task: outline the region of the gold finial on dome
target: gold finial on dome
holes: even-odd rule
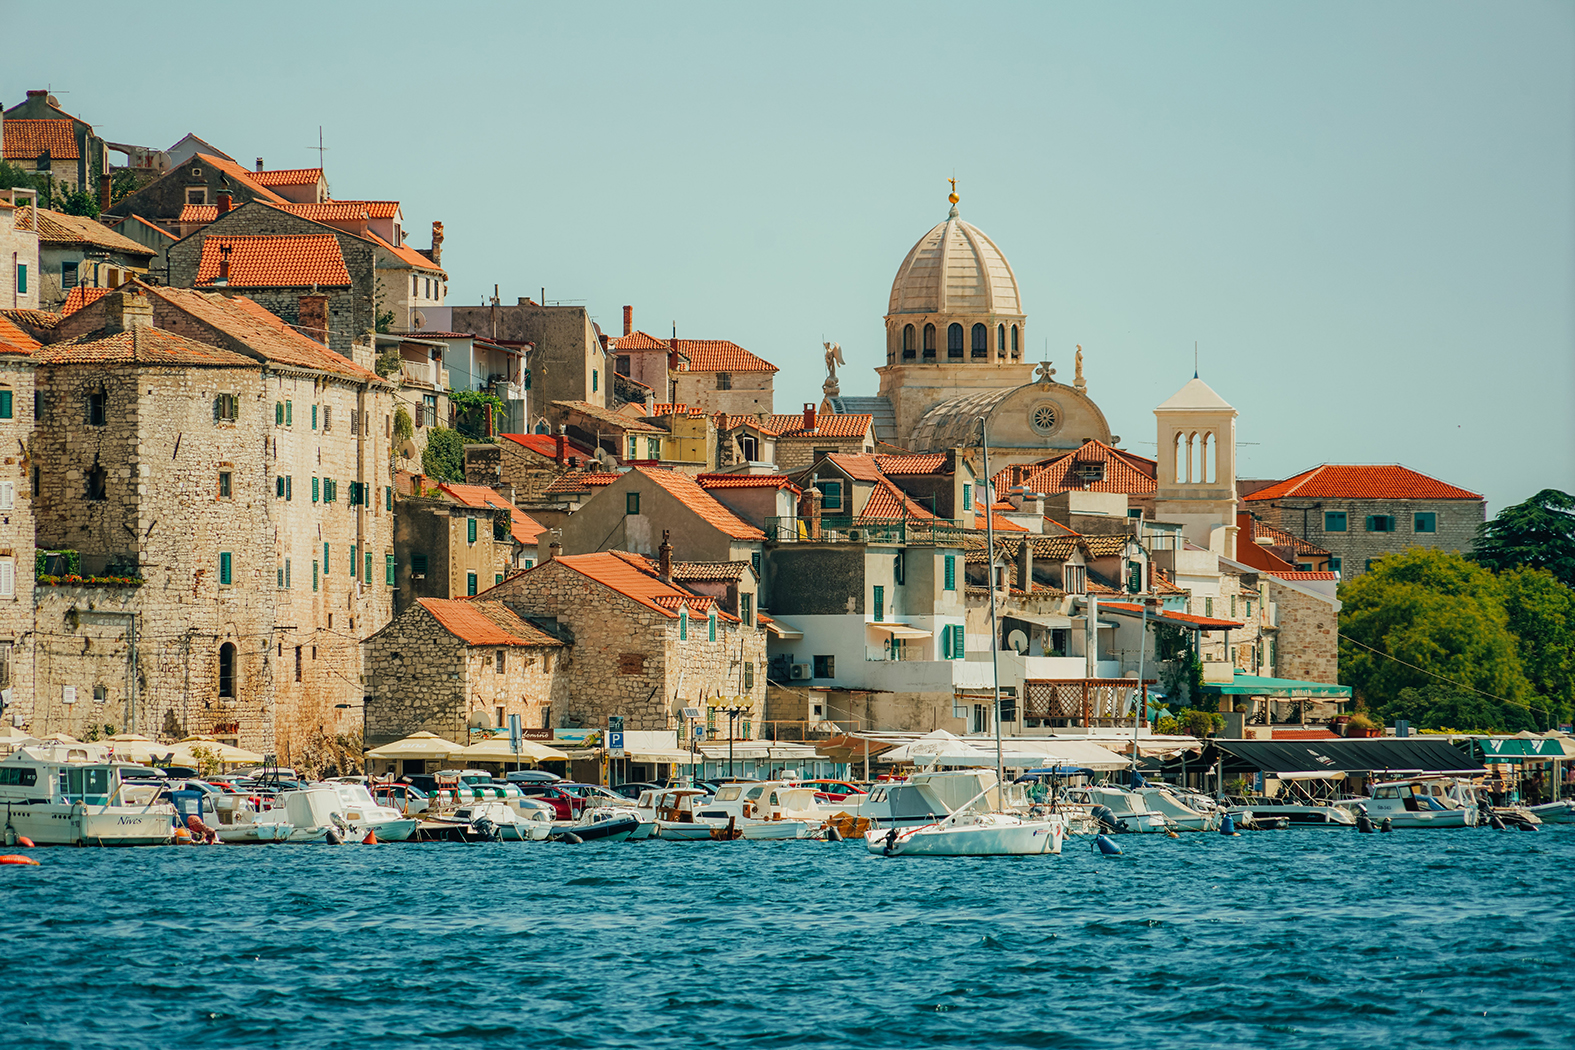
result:
[[[956,191],[956,187],[957,179],[953,176],[949,181],[951,185],[951,191],[947,198],[952,205],[956,205],[960,199]]]

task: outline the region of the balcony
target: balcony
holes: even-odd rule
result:
[[[927,646],[911,646],[905,645],[893,647],[888,645],[880,647],[866,647],[866,662],[933,662],[933,657],[926,652]]]
[[[1023,682],[1020,717],[1035,723],[1044,722],[1054,726],[1075,726],[1091,728],[1132,727],[1135,713],[1129,697],[1138,686],[1136,679],[1083,679],[1028,679]],[[1143,703],[1147,701],[1149,681],[1143,685]]]
[[[842,543],[916,546],[943,546],[960,547],[969,531],[955,521],[944,519],[927,520],[856,522],[850,517],[825,517],[821,519],[819,537],[810,538],[808,521],[797,517],[768,517],[765,522],[765,531],[770,542],[780,543],[799,542]]]

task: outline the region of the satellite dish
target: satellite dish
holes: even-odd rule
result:
[[[478,709],[470,714],[468,721],[468,727],[473,730],[483,730],[493,728],[490,717],[485,711]]]
[[[1008,636],[1008,646],[1020,655],[1025,654],[1028,647],[1028,639],[1025,633],[1021,629],[1011,631]]]
[[[400,445],[399,452],[400,456],[407,459],[415,458],[417,452],[417,448],[413,440],[407,439]]]
[[[424,315],[419,310],[413,313],[412,321],[413,327],[418,331],[425,331],[426,321]]]

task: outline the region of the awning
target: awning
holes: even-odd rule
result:
[[[1566,749],[1562,741],[1556,738],[1515,737],[1504,739],[1477,739],[1476,743],[1482,753],[1483,761],[1489,763],[1516,763],[1526,760],[1563,760],[1575,753]]]
[[[886,632],[896,637],[929,638],[933,636],[931,631],[914,628],[905,624],[886,622],[867,622],[866,626],[873,629]]]
[[[1070,629],[1072,620],[1066,616],[1046,614],[1027,614],[1013,611],[999,613],[1001,620],[1014,619],[1053,629]],[[1115,626],[1112,624],[1106,624],[1103,626]]]
[[[1319,740],[1213,740],[1210,745],[1226,756],[1224,773],[1260,772],[1275,774],[1282,770],[1299,771],[1318,770],[1327,775],[1337,772],[1482,773],[1482,766],[1443,740],[1417,737],[1391,738]],[[1204,762],[1213,762],[1210,753],[1205,751]]]
[[[1346,772],[1342,770],[1335,770],[1331,771],[1316,771],[1276,772],[1271,775],[1273,779],[1284,780],[1303,780],[1326,779],[1340,780],[1346,778]]]
[[[791,640],[801,640],[804,636],[801,631],[777,619],[773,618],[764,624],[767,631],[779,638]]]
[[[1250,675],[1237,672],[1230,684],[1204,684],[1201,690],[1205,693],[1257,696],[1285,699],[1307,699],[1321,697],[1350,699],[1352,692],[1351,687],[1318,682],[1273,678]]]
[[[626,751],[626,755],[629,760],[635,762],[685,765],[692,764],[701,760],[687,751],[682,751],[675,749],[660,749],[638,748]]]

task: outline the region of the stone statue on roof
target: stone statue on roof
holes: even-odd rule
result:
[[[838,381],[836,369],[840,365],[846,366],[839,343],[824,342],[825,356],[825,363],[828,375],[823,387],[824,397],[831,398],[840,396],[840,385]]]
[[[1080,392],[1086,391],[1086,382],[1083,372],[1083,352],[1080,344],[1077,346],[1075,358],[1075,367],[1074,388]]]

